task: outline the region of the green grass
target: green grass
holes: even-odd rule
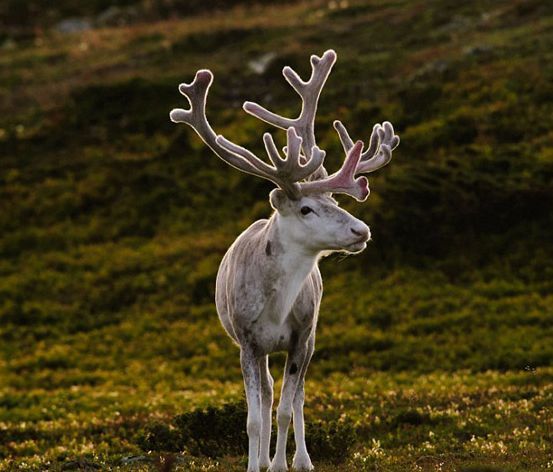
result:
[[[330,122],[341,118],[355,137],[367,137],[374,121],[392,120],[403,141],[390,166],[370,178],[372,194],[365,205],[342,200],[343,205],[371,226],[374,241],[360,257],[333,256],[322,262],[325,290],[314,358],[308,374],[306,408],[308,441],[317,470],[529,471],[553,468],[553,84],[553,9],[543,1],[399,1],[379,2],[302,2],[281,6],[261,6],[65,36],[47,30],[3,48],[0,61],[0,470],[90,469],[137,470],[245,470],[242,384],[237,351],[219,325],[213,302],[215,273],[226,248],[251,221],[269,215],[268,184],[225,167],[188,129],[168,122],[169,109],[184,105],[176,84],[191,80],[196,69],[209,66],[216,74],[207,112],[219,132],[261,153],[260,136],[268,128],[239,110],[243,99],[256,100],[283,113],[296,113],[299,103],[279,73],[285,63],[307,75],[309,54],[336,48],[339,59],[322,95],[317,131],[319,144],[328,151],[328,168],[336,169],[343,154]],[[248,62],[271,50],[278,56],[261,77],[247,68]],[[279,380],[285,354],[272,357],[272,373]],[[227,428],[232,439],[218,440],[218,432]]]
[[[321,470],[336,470],[333,464],[338,459],[338,470],[405,470],[420,465],[423,470],[432,470],[441,462],[443,470],[455,470],[474,463],[493,465],[500,470],[535,470],[546,465],[551,456],[551,422],[550,407],[553,397],[551,367],[534,371],[506,372],[489,371],[477,374],[465,370],[454,373],[435,372],[427,375],[414,375],[410,373],[381,373],[357,369],[348,374],[335,373],[326,379],[310,379],[307,386],[309,394],[306,409],[308,442]],[[244,451],[243,432],[237,429],[244,412],[240,382],[188,379],[163,365],[150,372],[131,369],[128,375],[117,375],[117,388],[81,385],[51,390],[29,389],[24,394],[4,390],[1,403],[4,411],[2,426],[3,453],[10,453],[4,463],[7,469],[28,464],[30,468],[79,459],[90,463],[118,465],[124,457],[138,456],[136,462],[145,467],[158,456],[169,457],[184,444],[190,452],[205,451],[200,457],[176,454],[179,461],[190,465],[181,470],[204,470],[190,466],[191,461],[203,466],[221,464],[221,470],[242,470],[245,456],[227,455],[228,451]],[[189,411],[203,427],[193,429],[197,435],[192,442],[178,435],[184,421],[174,411]],[[215,442],[212,431],[222,431],[228,426],[224,441]],[[347,457],[340,456],[339,445],[349,452]],[[140,450],[139,445],[155,451],[148,454]],[[217,406],[238,402],[234,408]],[[211,414],[203,413],[208,406],[214,409]]]

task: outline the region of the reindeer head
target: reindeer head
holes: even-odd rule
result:
[[[346,194],[362,202],[369,196],[368,178],[358,175],[372,172],[386,165],[391,159],[393,150],[400,142],[389,122],[374,125],[367,150],[363,151],[364,145],[362,141],[353,142],[341,121],[335,121],[334,125],[346,154],[342,167],[330,177],[323,165],[325,154],[315,143],[314,124],[319,96],[336,60],[336,53],[329,49],[321,57],[311,56],[312,75],[306,83],[289,67],[283,68],[283,76],[302,98],[302,108],[298,118],[286,118],[270,111],[255,103],[245,102],[243,107],[246,112],[279,128],[287,130],[287,146],[283,149],[284,157],[279,152],[270,133],[264,133],[263,141],[272,166],[244,148],[215,133],[207,119],[205,110],[208,91],[214,77],[209,70],[199,70],[191,84],[181,84],[178,88],[191,104],[190,110],[174,109],[169,115],[173,122],[189,124],[220,158],[235,168],[271,181],[279,187],[271,192],[271,204],[285,224],[283,226],[289,238],[314,251],[335,250],[358,252],[362,250],[370,238],[369,227],[341,208],[331,196],[335,193]]]

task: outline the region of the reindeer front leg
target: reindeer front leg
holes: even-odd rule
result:
[[[296,451],[293,459],[292,468],[297,471],[310,471],[314,469],[308,453],[305,440],[304,413],[304,386],[307,369],[314,351],[314,333],[308,341],[307,354],[301,370],[293,402],[293,422]]]
[[[259,361],[261,384],[261,406],[262,410],[261,414],[262,418],[261,434],[259,455],[260,465],[261,468],[268,468],[270,465],[270,444],[272,420],[273,390],[274,382],[270,373],[268,361],[269,361],[268,355],[264,355]]]
[[[276,451],[273,460],[269,469],[270,472],[282,472],[287,471],[286,452],[286,445],[289,425],[292,417],[293,404],[297,389],[302,369],[308,354],[308,346],[306,342],[299,342],[288,354],[285,369],[280,401],[277,410],[277,423],[278,425]]]
[[[248,458],[248,472],[259,472],[259,452],[261,425],[261,389],[259,364],[252,350],[248,348],[242,348],[240,360],[244,381],[248,409],[247,420],[247,432],[249,441]]]

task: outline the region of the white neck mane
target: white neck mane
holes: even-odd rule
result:
[[[301,242],[295,241],[286,231],[286,226],[276,212],[267,222],[265,236],[266,240],[265,249],[273,261],[276,277],[272,301],[278,305],[278,310],[271,310],[272,315],[271,319],[280,324],[289,313],[291,308],[299,293],[304,282],[316,265],[321,253],[308,250]]]

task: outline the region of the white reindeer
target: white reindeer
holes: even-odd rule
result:
[[[216,305],[220,320],[228,334],[239,346],[248,409],[247,430],[249,441],[248,472],[258,472],[261,466],[274,472],[287,471],[286,444],[289,425],[292,416],[296,449],[292,466],[296,470],[312,470],[313,466],[306,448],[303,415],[305,374],[314,350],[316,325],[322,293],[322,281],[318,265],[320,257],[336,250],[356,254],[364,249],[370,237],[370,230],[364,223],[339,207],[332,197],[333,193],[347,194],[362,202],[369,194],[367,178],[356,175],[372,172],[387,164],[391,158],[391,151],[400,143],[391,124],[386,122],[374,125],[368,149],[363,152],[363,144],[360,140],[354,144],[340,120],[333,123],[347,155],[340,170],[329,176],[323,166],[324,153],[315,143],[314,122],[319,95],[336,60],[336,53],[329,49],[321,57],[311,56],[312,75],[306,83],[289,67],[283,68],[283,75],[302,99],[302,109],[298,118],[291,119],[275,114],[252,102],[245,102],[243,108],[248,113],[287,132],[287,145],[284,149],[285,158],[281,157],[270,134],[262,136],[272,166],[247,150],[216,134],[208,122],[205,113],[206,99],[213,77],[209,70],[199,70],[191,84],[181,84],[178,89],[190,101],[190,110],[175,109],[170,112],[171,121],[190,125],[210,148],[225,162],[242,171],[271,181],[278,187],[270,192],[270,203],[275,211],[270,218],[256,221],[236,239],[221,262],[216,281]],[[286,350],[287,357],[280,401],[277,411],[278,432],[275,456],[271,463],[269,455],[273,396],[273,380],[269,371],[268,354]]]

